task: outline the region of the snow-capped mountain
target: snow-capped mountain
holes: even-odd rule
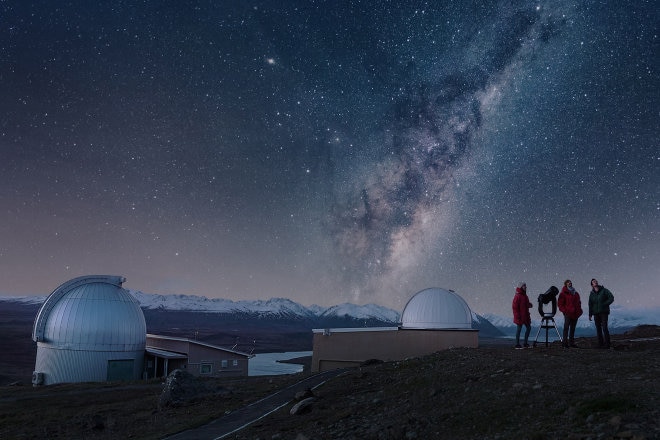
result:
[[[267,300],[239,301],[217,298],[208,298],[203,296],[176,294],[165,295],[161,294],[150,294],[139,291],[129,290],[143,309],[155,310],[179,311],[230,314],[243,314],[284,318],[313,319],[344,318],[362,320],[372,320],[396,324],[399,320],[399,313],[391,309],[374,304],[358,305],[345,303],[327,308],[316,305],[307,307],[286,298],[271,298]],[[43,296],[19,297],[13,296],[0,296],[0,301],[20,302],[26,304],[40,305],[47,298]]]
[[[204,297],[189,295],[168,295],[148,294],[138,291],[131,291],[144,309],[155,310],[183,311],[242,315],[246,317],[287,319],[292,320],[309,320],[313,326],[343,326],[364,325],[368,326],[387,325],[394,326],[399,324],[401,317],[399,312],[376,304],[357,305],[349,303],[344,303],[326,308],[316,305],[306,307],[288,299],[282,298],[272,298],[268,300],[246,301],[234,301],[223,299],[211,299]],[[473,327],[478,329],[482,335],[496,337],[503,334],[484,318],[473,313]]]
[[[243,313],[274,316],[307,318],[330,317],[347,317],[355,319],[373,319],[385,322],[398,322],[399,314],[391,309],[373,304],[362,305],[362,306],[346,303],[328,308],[315,305],[307,307],[286,298],[273,298],[266,300],[244,301],[235,301],[224,299],[210,299],[202,296],[186,295],[170,295],[148,294],[138,291],[130,291],[143,308],[186,311],[197,311],[211,313]]]
[[[298,320],[305,319],[318,323],[341,319],[367,321],[389,325],[397,325],[401,320],[400,312],[374,304],[359,305],[344,303],[326,308],[316,305],[307,307],[286,298],[273,298],[266,300],[244,301],[234,301],[226,299],[208,298],[203,296],[174,294],[168,295],[144,293],[140,291],[129,290],[144,309],[153,310],[179,311],[230,314],[267,318],[290,319]],[[627,309],[614,305],[608,323],[611,330],[621,329],[625,330],[641,325],[660,325],[660,309]],[[481,315],[472,312],[473,327],[491,335],[498,332],[506,334],[515,333],[515,327],[510,316],[504,316],[486,313]],[[36,305],[43,303],[45,296],[16,297],[12,296],[0,296],[0,301],[10,301]],[[578,321],[578,333],[593,332],[594,325],[585,314]],[[532,328],[539,327],[541,318],[533,309],[532,314]],[[564,324],[560,312],[554,317],[558,327]]]
[[[143,308],[152,309],[207,312],[208,313],[255,313],[265,315],[311,317],[316,316],[316,310],[308,308],[288,299],[282,298],[272,298],[267,300],[245,301],[234,301],[226,299],[208,298],[203,296],[187,295],[173,295],[147,294],[140,291],[129,291],[138,301]]]
[[[45,300],[48,296],[0,296],[0,301],[16,302],[28,305],[41,305]]]
[[[391,309],[373,304],[368,304],[360,306],[348,303],[343,303],[323,310],[317,315],[320,317],[342,317],[346,316],[358,319],[376,319],[385,322],[397,323],[399,320],[399,313]],[[316,308],[317,312],[322,309]]]

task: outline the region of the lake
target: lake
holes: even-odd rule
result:
[[[248,366],[248,376],[278,375],[283,374],[293,374],[303,372],[303,366],[298,364],[281,363],[276,361],[293,359],[312,355],[312,351],[301,351],[299,352],[269,353],[262,353],[256,354],[253,358],[249,359]]]

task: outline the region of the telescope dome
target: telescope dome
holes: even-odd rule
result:
[[[52,346],[83,350],[126,350],[143,349],[146,342],[146,325],[143,313],[138,302],[129,292],[122,288],[119,277],[81,277],[64,284],[49,296],[42,306],[35,321],[34,335],[36,341],[46,342]]]
[[[409,329],[472,329],[472,314],[468,305],[459,295],[452,291],[440,288],[429,288],[416,293],[408,302],[404,308],[402,315],[402,328]]]
[[[33,381],[42,384],[65,382],[98,381],[121,379],[136,379],[140,377],[146,344],[146,322],[138,301],[126,290],[122,288],[123,277],[115,276],[95,275],[76,278],[61,285],[48,296],[42,305],[35,320],[32,337],[37,344],[37,357]]]

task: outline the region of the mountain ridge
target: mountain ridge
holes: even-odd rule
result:
[[[177,294],[151,294],[136,290],[128,290],[144,310],[161,310],[187,312],[195,312],[242,316],[246,319],[256,317],[260,318],[285,319],[308,321],[312,324],[326,325],[335,323],[344,326],[361,321],[361,326],[400,325],[401,314],[395,310],[375,304],[358,305],[347,302],[325,308],[318,305],[305,306],[287,298],[273,297],[266,300],[243,300],[237,301],[221,298],[208,298],[204,296]],[[624,331],[643,324],[660,325],[660,310],[655,309],[632,310],[613,305],[609,323],[610,329],[620,329]],[[482,315],[472,312],[473,326],[489,336],[499,336],[510,335],[516,330],[511,318],[488,313]],[[45,300],[46,296],[12,296],[0,297],[0,301],[8,301],[39,305]],[[578,333],[593,332],[593,323],[588,320],[586,313],[578,321]],[[557,327],[564,323],[559,312],[555,317]],[[540,320],[540,316],[535,316],[535,308],[532,312],[533,323]]]

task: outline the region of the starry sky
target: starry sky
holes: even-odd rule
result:
[[[618,305],[629,308],[660,307],[660,105],[658,9],[654,1],[348,1],[289,0],[285,1],[10,1],[0,1],[0,274],[2,295],[46,295],[68,279],[87,274],[125,275],[127,288],[148,293],[175,293],[242,300],[284,297],[305,304],[374,303],[400,310],[415,292],[433,286],[456,290],[476,313],[508,314],[516,283],[526,280],[531,298],[570,277],[586,301],[593,276],[614,293]]]

